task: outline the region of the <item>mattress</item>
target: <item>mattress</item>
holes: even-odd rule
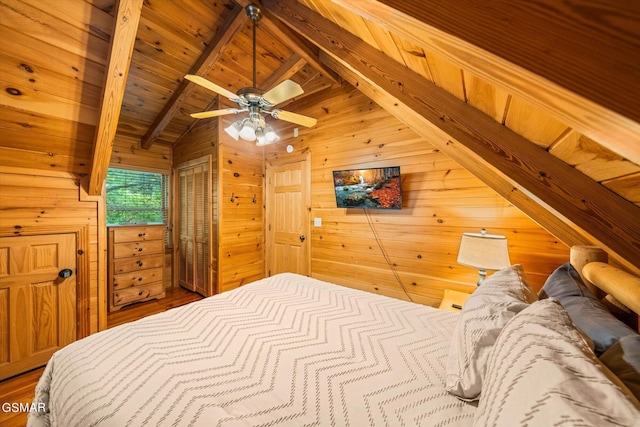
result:
[[[36,388],[36,401],[46,403],[47,413],[31,413],[28,425],[81,426],[313,426],[471,426],[476,408],[446,392],[444,386],[449,339],[455,327],[458,314],[365,292],[289,273],[285,273],[251,283],[234,290],[92,335],[60,350],[51,358]]]

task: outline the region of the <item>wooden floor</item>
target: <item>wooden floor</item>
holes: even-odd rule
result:
[[[108,314],[108,328],[132,321],[201,299],[199,295],[178,287],[168,289],[165,298],[131,305],[124,308],[119,311]],[[34,389],[44,369],[40,368],[0,382],[0,405],[6,403],[31,403],[34,397]],[[27,413],[6,413],[0,408],[0,427],[22,427],[26,425]]]

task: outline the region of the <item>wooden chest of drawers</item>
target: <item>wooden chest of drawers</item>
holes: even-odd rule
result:
[[[120,226],[108,227],[108,265],[109,311],[115,311],[131,303],[163,298],[165,294],[163,282],[164,254],[164,225],[147,225],[145,226]]]

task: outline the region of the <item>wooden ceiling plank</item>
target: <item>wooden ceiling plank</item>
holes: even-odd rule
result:
[[[241,8],[236,7],[230,14],[214,38],[196,62],[190,69],[189,74],[193,74],[202,76],[207,74],[213,68],[235,36],[241,30],[243,25],[248,18]],[[142,148],[148,149],[163,131],[173,118],[184,102],[195,88],[189,81],[183,79],[171,98],[164,107],[141,140],[141,144]]]
[[[272,35],[279,39],[288,46],[314,68],[320,72],[326,77],[335,82],[339,81],[334,71],[330,69],[318,59],[318,55],[314,51],[315,47],[296,35],[277,19],[270,17],[268,13],[265,13],[264,26]]]
[[[422,46],[483,79],[546,110],[560,120],[635,163],[640,163],[640,81],[637,77],[640,73],[640,25],[640,2],[594,2],[587,0],[560,3],[554,0],[523,2],[499,1],[492,7],[483,2],[440,2],[433,0],[406,0],[401,2],[390,0],[331,0],[336,3]]]
[[[338,82],[338,79],[333,70],[330,69],[318,59],[317,48],[310,43],[302,39],[279,20],[270,15],[268,10],[262,10],[263,14],[260,24],[269,32],[283,43],[289,47],[315,69],[334,82]],[[254,2],[251,0],[233,0],[243,8]]]
[[[640,268],[640,227],[637,227],[640,208],[611,192],[561,160],[445,91],[434,86],[431,82],[396,62],[319,15],[291,0],[263,0],[273,15],[319,46],[323,60],[362,90],[366,87],[369,94],[380,99],[383,107],[400,119],[438,148],[450,156],[567,244],[601,243],[626,265]]]
[[[87,192],[90,196],[101,195],[109,164],[123,98],[138,25],[140,17],[143,0],[119,0],[115,17],[115,25],[105,80],[103,97],[94,141],[90,177]]]

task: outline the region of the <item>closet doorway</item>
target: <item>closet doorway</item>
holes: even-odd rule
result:
[[[215,292],[215,279],[214,268],[216,264],[215,253],[212,248],[216,248],[212,224],[216,224],[215,218],[211,218],[211,213],[215,211],[213,207],[212,163],[210,155],[178,165],[175,169],[176,184],[176,216],[177,244],[178,248],[176,264],[177,268],[178,284],[187,289],[205,296],[212,296]]]

